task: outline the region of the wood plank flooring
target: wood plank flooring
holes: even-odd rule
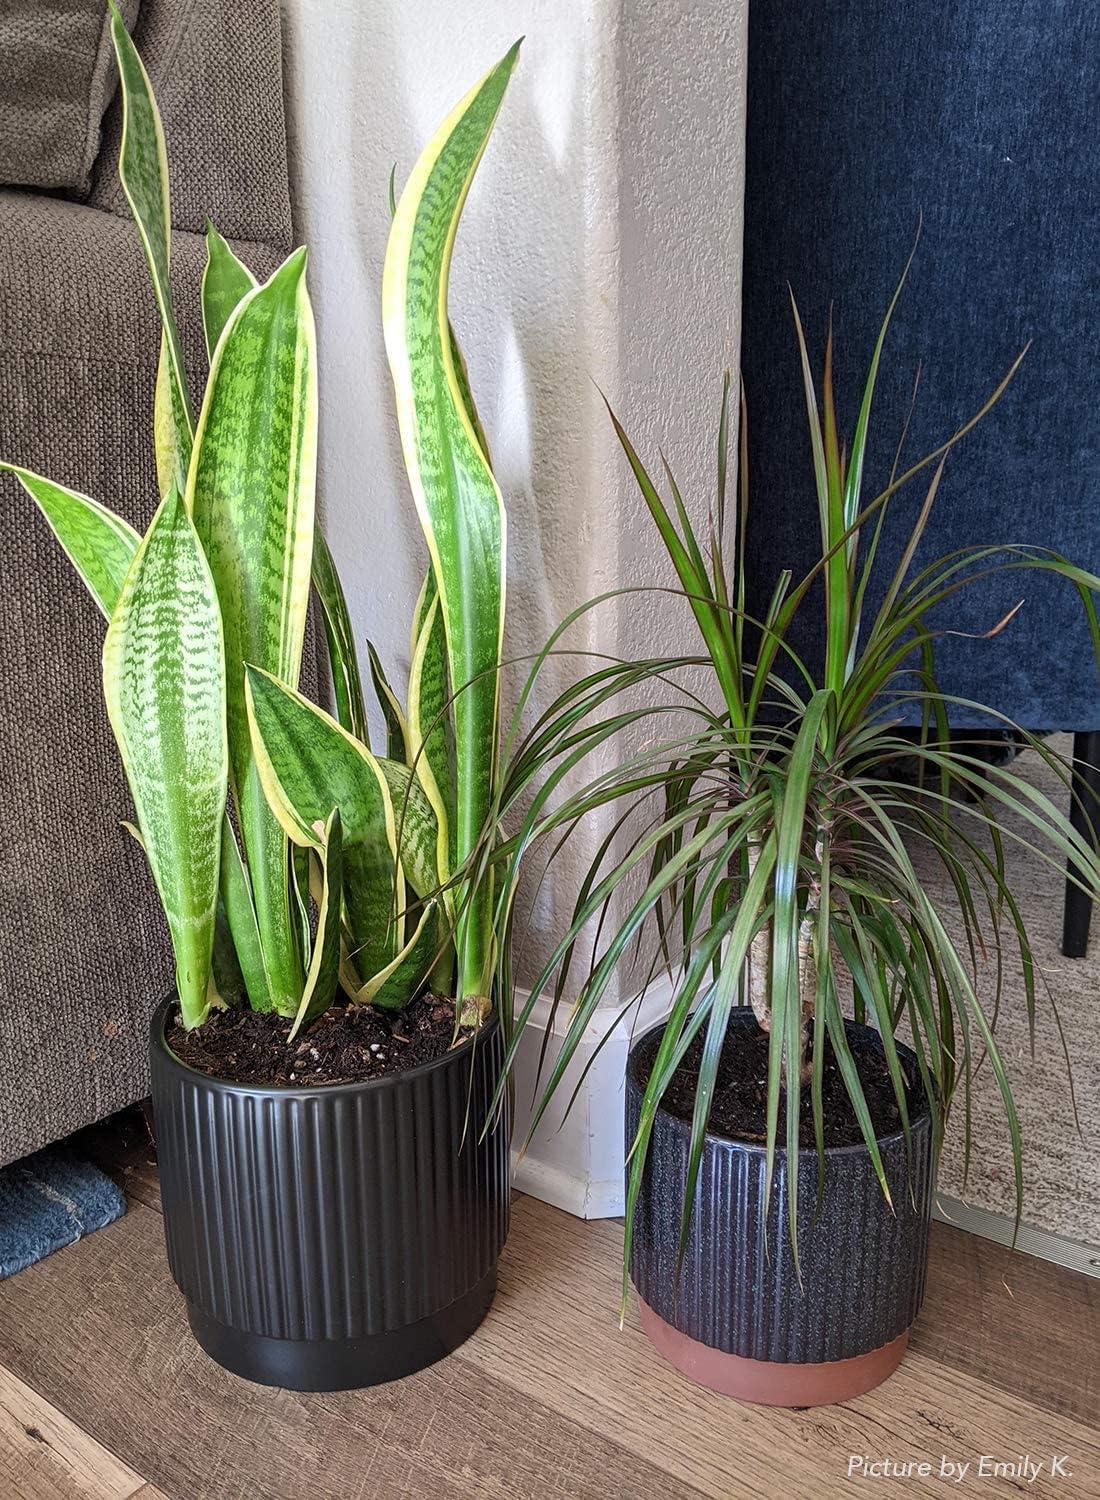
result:
[[[954,1493],[1100,1498],[1100,1283],[935,1224],[928,1300],[903,1369],[880,1390],[843,1406],[798,1413],[736,1405],[688,1383],[653,1353],[631,1312],[621,1333],[616,1316],[621,1227],[606,1221],[585,1224],[531,1199],[518,1199],[496,1304],[483,1327],[457,1355],[406,1381],[364,1392],[308,1396],[252,1386],[217,1368],[195,1346],[164,1260],[155,1164],[139,1129],[121,1139],[116,1129],[85,1142],[124,1184],[131,1207],[122,1221],[0,1284],[0,1497],[4,1500],[423,1500],[493,1497],[510,1500],[790,1497]],[[852,1454],[933,1465],[928,1477],[849,1479]],[[1044,1465],[1037,1479],[975,1475],[982,1454],[1010,1463],[1027,1453]],[[942,1457],[973,1466],[961,1486],[938,1476]],[[1051,1477],[1050,1456],[1064,1454],[1073,1478]]]
[[[8,1371],[0,1367],[0,1469],[17,1500],[49,1496],[64,1500],[92,1497],[96,1500],[126,1500],[148,1492],[142,1478]]]

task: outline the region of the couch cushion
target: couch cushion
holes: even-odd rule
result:
[[[4,85],[0,95],[0,183],[63,191],[79,198],[87,195],[99,145],[101,125],[118,80],[109,31],[109,13],[105,0],[6,0],[0,8],[0,56],[3,60]],[[120,8],[127,26],[132,29],[138,10],[138,0],[121,0]]]

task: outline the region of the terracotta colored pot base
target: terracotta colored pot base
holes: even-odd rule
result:
[[[642,1327],[659,1353],[691,1380],[742,1401],[773,1406],[804,1407],[840,1403],[871,1390],[889,1377],[899,1366],[909,1340],[908,1329],[886,1344],[863,1355],[819,1363],[776,1362],[745,1358],[709,1347],[674,1328],[639,1298]]]

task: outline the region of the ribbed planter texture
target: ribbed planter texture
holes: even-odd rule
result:
[[[695,1381],[749,1402],[800,1407],[844,1401],[873,1388],[897,1369],[923,1298],[933,1175],[931,1117],[918,1085],[922,1105],[911,1108],[912,1169],[902,1133],[879,1139],[879,1145],[894,1207],[886,1203],[864,1144],[826,1150],[824,1191],[816,1221],[818,1162],[813,1148],[799,1153],[798,1211],[802,1285],[796,1275],[787,1228],[787,1153],[777,1150],[770,1211],[764,1213],[765,1147],[707,1133],[683,1270],[676,1274],[680,1218],[686,1182],[690,1125],[661,1108],[657,1114],[635,1218],[631,1278],[641,1301],[642,1325],[659,1352]],[[645,1074],[659,1038],[660,1027],[635,1042],[627,1069],[626,1129],[628,1146],[637,1128]],[[732,1011],[729,1039],[756,1026],[751,1009]],[[912,1082],[916,1080],[916,1057],[899,1043],[899,1054]],[[849,1036],[858,1031],[877,1036],[848,1022]]]
[[[201,1075],[178,1060],[164,1038],[173,997],[161,1003],[152,1021],[151,1072],[165,1232],[170,1270],[186,1301],[192,1331],[206,1352],[228,1369],[253,1381],[300,1390],[340,1390],[393,1380],[430,1364],[460,1345],[481,1322],[491,1302],[509,1218],[509,1123],[506,1117],[484,1140],[478,1139],[501,1067],[503,1046],[497,1021],[445,1057],[402,1074],[355,1084],[295,1089],[241,1085]]]

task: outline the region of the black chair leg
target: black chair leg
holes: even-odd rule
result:
[[[1100,848],[1100,731],[1083,731],[1075,734],[1073,749],[1073,795],[1070,814],[1074,828],[1096,848]],[[1084,957],[1087,951],[1092,905],[1090,897],[1071,881],[1067,879],[1065,902],[1062,948],[1065,955],[1071,957]]]

